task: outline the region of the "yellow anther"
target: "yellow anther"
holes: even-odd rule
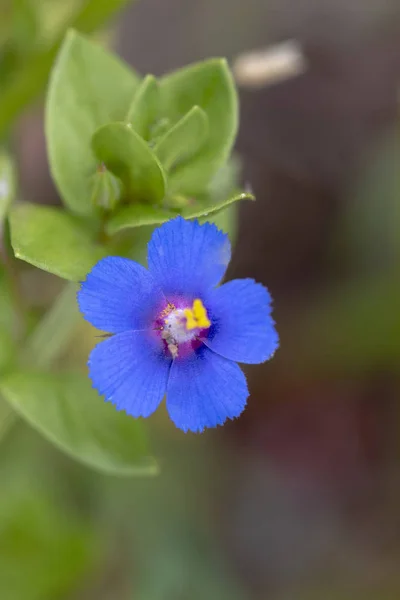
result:
[[[193,313],[191,309],[184,309],[184,313],[186,318],[186,330],[190,330],[194,329],[198,327],[197,322],[194,317]]]
[[[208,317],[207,312],[201,300],[196,298],[193,303],[192,309],[184,309],[184,314],[186,318],[186,329],[191,330],[197,328],[203,329],[211,327],[211,323]]]
[[[198,323],[198,327],[208,328],[211,324],[208,318],[207,312],[201,300],[199,299],[195,299],[193,305],[193,310],[194,316]]]

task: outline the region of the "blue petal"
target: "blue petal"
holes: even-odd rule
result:
[[[158,340],[152,338],[152,333],[147,331],[128,331],[114,336],[98,344],[91,353],[89,360],[89,374],[93,382],[94,387],[120,410],[124,410],[133,417],[147,417],[156,410],[166,391],[171,360],[167,359]]]
[[[196,221],[187,221],[180,216],[160,226],[155,230],[148,245],[148,262],[150,271],[163,290],[167,297],[183,295],[187,298],[199,296],[205,290],[219,283],[223,276],[231,257],[230,244],[228,237],[213,224],[207,223],[201,225]]]
[[[125,258],[110,256],[99,261],[88,274],[86,279],[82,284],[77,296],[80,309],[86,319],[98,329],[109,332],[116,333],[128,330],[144,329],[148,327],[160,308],[166,301],[160,289],[149,272],[141,265]]]
[[[214,290],[210,290],[206,298],[205,302],[212,325],[208,339],[204,340],[205,344],[215,352],[231,360],[243,363],[260,363],[270,359],[278,346],[279,340],[271,314],[271,298],[266,288],[250,279],[240,279],[231,281]]]
[[[167,392],[167,408],[172,421],[183,431],[201,432],[205,427],[215,427],[224,423],[228,418],[232,419],[240,415],[245,408],[248,392],[245,376],[237,364],[217,355],[204,346],[198,352],[185,359],[175,359],[171,367],[170,375]]]

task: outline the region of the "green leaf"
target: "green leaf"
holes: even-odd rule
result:
[[[13,208],[10,215],[11,240],[14,251],[16,257],[44,270],[72,281],[81,281],[96,262],[106,255],[106,250],[92,241],[91,233],[79,219],[58,208],[40,206],[28,203],[24,203]]]
[[[33,101],[46,85],[48,75],[62,40],[57,39],[51,47],[31,54],[13,74],[12,81],[1,91],[0,102],[0,135],[2,135],[28,104]],[[87,0],[79,11],[69,23],[65,23],[63,29],[67,27],[74,27],[85,33],[89,33],[99,28],[111,17],[121,9],[129,0],[122,0]]]
[[[117,410],[114,406],[104,401],[91,386],[88,377],[82,373],[13,372],[0,381],[0,391],[14,409],[49,440],[68,454],[85,464],[100,471],[121,476],[144,475],[153,475],[157,473],[157,466],[154,460],[148,455],[147,442],[140,422]]]
[[[131,124],[136,133],[145,140],[149,140],[151,135],[151,126],[156,120],[159,108],[159,88],[158,83],[155,77],[151,75],[147,75],[143,80],[136,93],[128,113],[127,123]]]
[[[211,59],[171,73],[160,80],[160,88],[162,115],[175,123],[196,104],[207,113],[209,128],[209,135],[207,141],[198,153],[188,161],[178,167],[169,177],[169,185],[172,191],[188,195],[194,195],[203,191],[218,169],[227,159],[231,151],[236,135],[238,123],[238,104],[236,90],[231,73],[225,60],[221,59]]]
[[[129,125],[122,123],[111,123],[98,129],[93,137],[92,142],[93,149],[98,159],[113,173],[121,180],[125,187],[125,192],[128,199],[140,202],[148,202],[152,204],[160,203],[165,194],[166,181],[164,172],[157,159],[147,144]]]
[[[154,152],[159,159],[163,166],[167,171],[174,167],[177,163],[189,158],[197,152],[205,142],[208,132],[208,120],[207,115],[199,106],[195,106],[170,129],[158,142],[154,148]]]
[[[112,216],[106,226],[107,231],[111,236],[121,230],[132,227],[137,227],[145,225],[157,225],[163,223],[180,214],[186,219],[205,217],[216,214],[235,202],[242,200],[254,200],[254,196],[249,193],[243,192],[234,195],[229,198],[218,203],[206,203],[195,202],[179,211],[174,211],[141,204],[135,204],[123,207]]]
[[[16,188],[16,176],[14,163],[6,153],[2,152],[0,154],[0,224],[2,223],[15,196]]]
[[[67,35],[58,56],[50,81],[46,107],[46,134],[51,172],[64,202],[73,211],[83,215],[91,213],[94,209],[91,203],[92,179],[99,164],[91,149],[91,139],[95,131],[104,124],[124,118],[138,84],[138,77],[116,58],[71,30]]]

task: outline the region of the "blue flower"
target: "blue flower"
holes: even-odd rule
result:
[[[156,229],[148,245],[148,270],[136,262],[123,258],[110,256],[99,261],[87,276],[78,293],[79,307],[85,318],[98,329],[114,334],[97,345],[89,356],[89,372],[95,388],[119,409],[134,417],[147,417],[157,409],[165,394],[168,412],[173,422],[184,431],[200,432],[207,427],[214,427],[240,415],[246,404],[248,390],[244,374],[236,363],[260,363],[271,358],[278,345],[278,338],[271,315],[271,299],[267,290],[252,279],[233,280],[216,288],[224,274],[231,255],[229,239],[214,224],[203,224],[178,217]]]

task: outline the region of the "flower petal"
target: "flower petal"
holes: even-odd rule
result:
[[[109,332],[118,333],[123,331],[144,329],[148,327],[157,312],[166,301],[159,286],[155,283],[153,277],[142,265],[125,258],[109,256],[99,261],[88,274],[77,296],[79,307],[85,318],[98,329]]]
[[[116,335],[98,344],[91,353],[89,360],[89,374],[93,382],[94,387],[120,410],[124,410],[133,417],[146,417],[156,410],[166,391],[167,383],[171,360],[167,359],[158,340],[153,337],[151,332],[145,331],[129,331]]]
[[[214,290],[210,290],[205,300],[209,317],[213,325],[208,338],[204,340],[205,344],[215,352],[231,360],[243,363],[260,363],[270,359],[280,343],[271,314],[271,299],[270,295],[265,287],[251,279],[240,279],[231,281]]]
[[[171,367],[167,391],[167,408],[172,421],[183,431],[201,432],[205,427],[215,427],[224,423],[228,418],[232,419],[240,415],[245,408],[248,392],[245,376],[238,365],[212,352],[207,347],[203,346],[200,350],[185,359],[175,359]]]
[[[208,223],[201,225],[196,221],[187,221],[180,216],[157,228],[154,232],[148,246],[148,262],[150,271],[168,298],[174,295],[184,295],[188,299],[197,297],[205,290],[219,283],[223,276],[231,256],[229,237],[212,224]]]

